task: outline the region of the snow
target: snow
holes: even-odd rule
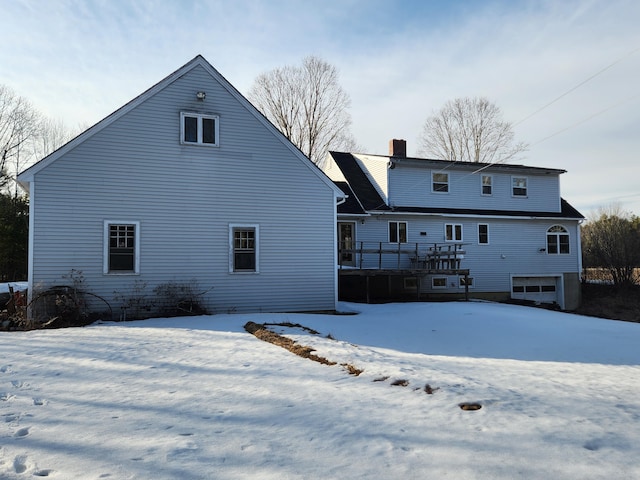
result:
[[[0,293],[8,293],[9,291],[9,286],[13,287],[14,291],[23,291],[27,289],[28,287],[28,282],[13,282],[9,283],[0,283]]]
[[[640,479],[640,325],[525,307],[481,302],[370,305],[342,304],[340,309],[361,312],[354,315],[269,314],[224,315],[96,324],[85,328],[0,333],[0,478],[10,480],[36,476],[63,479],[413,479],[436,478],[475,479]],[[317,354],[339,363],[334,366],[321,365],[253,337],[241,328],[247,322],[296,322],[319,331],[315,336],[300,329],[277,327],[278,331],[317,349]],[[340,363],[348,363],[365,370],[358,378],[347,373]],[[462,411],[461,402],[480,402],[480,411]],[[410,382],[407,387],[391,386],[399,378]],[[423,391],[426,384],[437,390],[432,395]]]

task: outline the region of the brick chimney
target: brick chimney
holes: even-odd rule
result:
[[[402,157],[406,158],[406,141],[399,139],[393,139],[389,141],[389,155],[395,157]]]

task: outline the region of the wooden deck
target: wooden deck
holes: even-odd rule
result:
[[[339,248],[339,276],[357,276],[366,277],[366,293],[367,303],[370,303],[370,277],[382,276],[415,277],[417,282],[416,297],[420,300],[420,278],[427,275],[465,276],[465,299],[468,299],[468,283],[469,269],[460,268],[466,252],[463,248],[464,244],[458,243],[437,244],[437,243],[396,244],[382,243],[365,245],[364,242],[358,242],[353,248]]]

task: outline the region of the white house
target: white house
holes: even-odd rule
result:
[[[198,56],[46,158],[20,174],[19,181],[30,194],[29,285],[32,292],[71,282],[69,276],[82,276],[82,289],[106,299],[116,313],[121,305],[142,298],[153,303],[154,288],[168,284],[197,284],[202,304],[211,312],[334,310],[337,298],[336,251],[336,204],[343,195],[333,182],[294,146],[219,73],[202,56]]]
[[[417,290],[422,296],[436,298],[460,296],[467,288],[473,297],[501,300],[514,299],[554,303],[567,310],[575,309],[580,304],[580,283],[581,261],[580,224],[584,217],[560,197],[560,176],[565,170],[505,164],[485,164],[413,158],[406,157],[405,140],[391,140],[389,155],[371,155],[331,152],[324,170],[349,197],[338,209],[338,242],[340,249],[341,285],[359,274],[376,281],[379,294],[393,296],[410,295]]]

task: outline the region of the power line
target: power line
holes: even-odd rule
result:
[[[570,89],[551,101],[524,118],[513,124],[513,126],[517,126],[540,112],[574,91],[594,78],[598,76],[606,71],[618,63],[619,63],[628,57],[631,56],[640,50],[640,46],[600,70],[586,79]]]
[[[564,132],[582,124],[608,111],[613,109],[634,99],[640,97],[640,94],[636,94],[621,101],[604,109],[597,112],[577,122],[554,133],[543,138],[532,144],[532,145],[536,145],[541,143]]]

